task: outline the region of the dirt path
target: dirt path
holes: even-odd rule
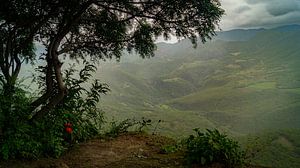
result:
[[[91,168],[95,167],[104,168],[146,168],[177,167],[181,167],[183,158],[177,154],[166,155],[161,153],[161,147],[165,145],[175,143],[172,139],[155,135],[151,136],[144,134],[125,134],[127,135],[122,135],[114,139],[94,139],[74,147],[59,159],[43,159],[36,161],[20,161],[16,162],[12,161],[0,164],[0,168],[15,168],[20,167],[29,168]]]
[[[0,163],[0,168],[184,168],[184,165],[182,153],[164,154],[160,151],[162,146],[174,143],[173,140],[165,137],[153,135],[139,134],[125,134],[127,135],[122,135],[114,139],[105,140],[101,139],[95,139],[74,147],[59,159],[43,159],[36,161],[13,161]],[[210,168],[221,168],[221,165],[215,165]]]
[[[128,167],[132,168],[145,167],[161,167],[164,163],[166,168],[167,167],[179,165],[182,159],[178,156],[175,155],[167,157],[163,154],[161,154],[160,150],[163,145],[168,144],[173,142],[172,140],[164,137],[156,136],[150,136],[142,134],[132,134],[130,135],[123,135],[115,139],[105,141],[97,139],[81,145],[78,148],[71,151],[65,156],[61,159],[67,160],[66,164],[70,167],[86,168],[87,167],[105,167],[109,168],[120,167]]]

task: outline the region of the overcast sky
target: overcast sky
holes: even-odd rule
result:
[[[221,0],[222,8],[225,9],[226,15],[222,19],[220,24],[221,30],[226,30],[238,28],[253,28],[262,27],[266,28],[289,24],[300,24],[300,0]]]

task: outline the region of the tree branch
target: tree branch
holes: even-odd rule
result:
[[[92,1],[87,1],[78,12],[74,14],[72,19],[68,20],[67,24],[66,24],[62,22],[58,25],[59,27],[58,31],[55,37],[53,38],[52,39],[48,48],[48,54],[46,55],[47,59],[47,64],[49,75],[47,75],[48,79],[47,86],[47,92],[40,98],[33,103],[32,106],[36,108],[47,101],[52,95],[53,91],[54,90],[49,87],[53,88],[53,80],[54,80],[52,76],[53,70],[54,69],[56,81],[58,86],[58,93],[51,98],[48,103],[44,106],[34,115],[32,119],[35,120],[40,118],[47,114],[50,110],[54,108],[57,104],[61,102],[67,93],[67,89],[64,84],[61,71],[61,64],[58,58],[58,49],[60,44],[63,39],[69,32],[72,26],[77,23],[82,15],[86,10],[92,3]],[[51,73],[51,78],[50,75],[50,71]],[[49,85],[52,84],[52,87]]]

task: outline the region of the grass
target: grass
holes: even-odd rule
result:
[[[249,86],[248,87],[248,88],[253,89],[261,90],[270,89],[276,89],[276,84],[278,83],[274,82],[263,82],[259,83],[253,84]]]
[[[300,94],[300,88],[295,88],[291,89],[283,89],[286,91],[291,93]]]
[[[249,135],[240,140],[244,145],[255,144],[254,149],[259,151],[257,154],[256,152],[254,156],[251,160],[252,163],[261,165],[266,166],[279,168],[294,167],[296,168],[300,166],[300,159],[299,161],[300,153],[300,145],[299,141],[300,137],[300,129],[283,129],[285,130],[271,131],[265,131],[255,135]]]

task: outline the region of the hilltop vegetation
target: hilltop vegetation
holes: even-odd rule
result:
[[[84,143],[82,143],[69,151],[60,158],[59,159],[45,158],[39,160],[26,162],[22,161],[0,162],[1,167],[8,168],[60,168],[74,168],[72,167],[81,168],[91,167],[116,168],[158,168],[186,168],[187,164],[185,161],[183,151],[171,151],[165,152],[168,146],[176,143],[174,140],[163,136],[131,133],[132,134],[123,134],[114,139],[94,139]],[[202,166],[198,165],[193,165],[192,168],[224,168],[224,165],[219,163],[213,163],[215,164]],[[247,165],[246,168],[264,168],[260,166],[253,166]]]
[[[262,137],[262,132],[270,132],[274,139],[279,138],[279,140],[266,144],[266,149],[259,154],[256,161],[265,165],[282,167],[286,166],[295,167],[299,166],[299,145],[293,140],[288,140],[292,149],[270,147],[274,144],[281,146],[280,141],[287,141],[281,138],[282,133],[294,140],[300,137],[294,136],[300,128],[300,73],[299,69],[300,61],[300,40],[298,36],[300,32],[299,26],[292,25],[268,30],[263,29],[244,31],[247,37],[243,37],[243,33],[236,33],[233,39],[230,34],[226,36],[226,32],[220,37],[193,50],[186,40],[175,44],[160,43],[155,57],[148,60],[143,60],[131,55],[126,56],[120,63],[107,62],[101,67],[97,76],[101,78],[111,86],[112,91],[109,95],[104,97],[100,107],[109,112],[106,117],[118,119],[147,117],[156,120],[164,120],[159,124],[160,132],[178,137],[189,134],[192,128],[218,128],[238,137],[256,134],[260,135],[260,141],[266,141],[269,133]],[[274,133],[273,130],[281,130]],[[271,153],[281,153],[275,155]]]

